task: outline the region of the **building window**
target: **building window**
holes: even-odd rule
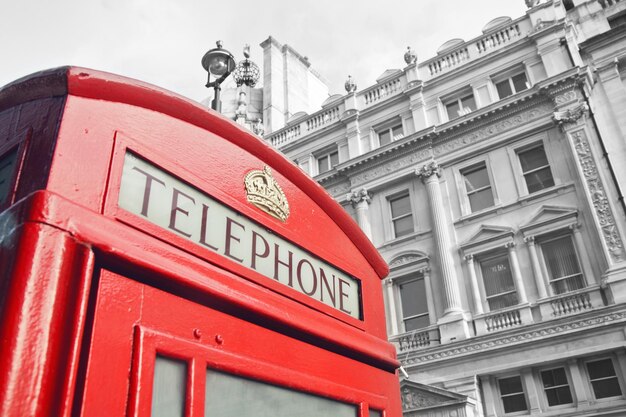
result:
[[[505,413],[510,413],[522,411],[526,411],[528,408],[520,375],[511,377],[498,379],[498,384],[503,408]]]
[[[496,88],[500,99],[502,99],[525,90],[529,88],[528,79],[527,81],[526,73],[522,72],[506,78],[500,81],[495,81]]]
[[[401,281],[397,288],[399,288],[403,322],[405,332],[423,328],[429,326],[430,322],[429,319],[426,295],[426,290],[424,278],[420,278]]]
[[[402,124],[400,123],[387,128],[381,129],[377,131],[379,142],[379,146],[383,146],[394,141],[403,137],[404,135]]]
[[[449,99],[444,102],[448,116],[448,120],[452,120],[467,114],[473,111],[477,108],[473,93],[469,91],[469,93],[461,95],[452,99]]]
[[[554,406],[568,404],[572,403],[573,401],[566,373],[564,368],[557,368],[555,369],[541,371],[540,374],[547,400],[549,406]]]
[[[565,235],[540,242],[543,257],[553,294],[560,294],[580,289],[585,287],[585,282],[571,236]]]
[[[407,193],[401,195],[392,197],[388,199],[391,212],[391,218],[393,226],[394,236],[396,238],[410,234],[414,231],[413,219],[411,206],[410,195]]]
[[[592,386],[595,398],[598,399],[621,396],[622,393],[612,360],[609,358],[592,361],[586,363],[587,370],[590,382]]]
[[[533,193],[555,185],[554,181],[543,145],[517,152],[522,169],[522,173],[527,187],[528,193]]]
[[[325,154],[323,154],[317,157],[318,170],[318,174],[321,174],[331,170],[335,166],[339,163],[338,151],[334,150]]]
[[[518,299],[511,271],[509,259],[507,254],[501,254],[480,260],[480,265],[485,291],[486,298],[491,311],[497,310],[518,304]]]
[[[484,162],[477,165],[465,169],[461,171],[466,190],[466,194],[469,201],[471,212],[476,212],[494,205],[494,200],[486,164]]]

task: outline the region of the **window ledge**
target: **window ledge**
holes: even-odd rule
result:
[[[539,199],[545,196],[555,194],[561,194],[565,193],[569,188],[573,189],[575,185],[571,182],[561,184],[557,184],[551,187],[546,188],[535,193],[522,195],[518,198],[517,202],[523,205],[524,204],[536,199]]]
[[[382,250],[413,240],[417,240],[421,236],[427,235],[432,232],[428,231],[422,231],[414,232],[410,234],[398,238],[390,239],[392,240],[387,240],[381,245],[377,247],[378,250]]]

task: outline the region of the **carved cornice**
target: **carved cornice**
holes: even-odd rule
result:
[[[573,124],[574,126],[578,124],[579,119],[581,119],[590,109],[584,101],[577,106],[573,108],[568,109],[561,111],[555,111],[553,117],[555,121],[561,128],[563,131],[567,125]],[[585,120],[582,118],[581,122]]]
[[[469,339],[459,343],[452,347],[442,345],[420,351],[414,351],[401,361],[403,366],[426,364],[437,361],[486,352],[509,347],[509,346],[535,342],[548,337],[554,337],[571,332],[597,327],[603,327],[612,323],[620,323],[626,321],[626,311],[617,311],[611,313],[576,319],[570,317],[568,322],[548,326],[538,329],[518,332],[514,334],[501,337],[490,337],[486,340],[482,337],[480,341]]]

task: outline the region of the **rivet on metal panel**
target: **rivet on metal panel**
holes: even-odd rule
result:
[[[218,335],[215,336],[215,339],[216,343],[221,344],[219,345],[223,344],[224,341],[222,336],[218,334]]]
[[[196,339],[200,339],[202,335],[200,329],[196,328],[193,331],[193,335]]]

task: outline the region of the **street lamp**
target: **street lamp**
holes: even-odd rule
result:
[[[214,87],[214,98],[211,104],[211,108],[221,113],[220,89],[220,85],[234,70],[234,78],[238,87],[244,84],[250,87],[254,87],[259,79],[260,73],[259,67],[249,59],[250,55],[250,48],[248,44],[244,48],[244,55],[245,59],[236,64],[233,55],[228,51],[222,48],[222,41],[216,41],[217,48],[210,49],[202,58],[202,66],[208,73],[207,88]],[[211,75],[215,76],[215,81],[211,82]]]
[[[222,41],[217,41],[216,43],[217,47],[209,50],[203,57],[201,62],[203,67],[208,73],[207,88],[214,87],[214,98],[211,104],[212,109],[220,112],[221,108],[220,93],[221,89],[220,85],[235,68],[235,61],[233,55],[228,51],[222,48]],[[215,76],[215,81],[211,81],[211,75]]]

